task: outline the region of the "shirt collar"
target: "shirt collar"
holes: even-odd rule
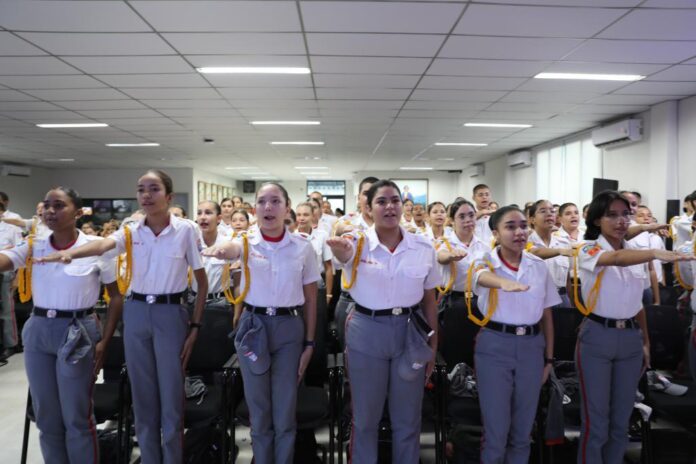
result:
[[[157,237],[168,234],[172,230],[177,230],[183,225],[183,221],[186,221],[186,219],[179,218],[170,213],[170,218],[169,223],[160,233]],[[145,224],[146,216],[143,216],[138,222],[140,228],[146,228],[154,235],[154,233],[150,227]]]
[[[402,239],[397,246],[397,247],[392,254],[396,254],[404,250],[410,248],[414,248],[415,243],[414,242],[415,238],[413,234],[409,233],[403,226],[399,226],[402,235]],[[382,245],[377,235],[375,226],[374,225],[367,228],[366,235],[369,241],[369,247],[370,251],[374,251],[380,244],[386,250],[386,246]]]
[[[516,273],[509,269],[503,264],[499,254],[500,252],[500,248],[498,245],[490,254],[490,260],[492,265],[494,269],[501,269],[505,270],[508,274],[514,275],[518,278],[525,274],[527,268],[530,266],[531,260],[527,255],[526,251],[522,251],[522,258],[519,264],[518,270]]]
[[[613,247],[606,239],[601,233],[596,241],[596,244],[600,246],[602,249],[610,251],[616,251]],[[623,248],[628,248],[628,243],[626,240],[622,240],[622,244]]]

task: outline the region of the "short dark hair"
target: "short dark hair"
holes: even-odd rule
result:
[[[227,197],[223,198],[220,202],[220,206],[221,205],[227,201],[231,201],[230,202],[233,200],[229,197]]]
[[[500,208],[493,213],[490,217],[489,222],[489,226],[492,231],[497,229],[498,226],[504,215],[510,212],[518,212],[524,215],[523,211],[518,208],[514,206],[509,205]]]
[[[236,196],[232,196],[231,199],[234,202],[235,199],[239,199],[239,201],[243,203],[243,197],[242,197],[238,195],[234,195]]]
[[[182,205],[178,204],[174,204],[170,205],[169,209],[174,208],[178,208],[181,210],[184,217],[187,217],[187,212],[185,208]]]
[[[565,210],[570,207],[573,206],[577,208],[577,207],[578,206],[571,202],[567,202],[560,205],[558,213],[560,217],[560,215],[562,215]]]
[[[427,214],[430,214],[431,210],[437,205],[441,205],[446,211],[446,205],[443,203],[439,201],[435,201],[431,203],[430,203],[427,208]]]
[[[216,211],[217,215],[221,215],[221,206],[217,202],[210,200],[203,200],[198,203],[199,206],[204,203],[210,203]],[[182,208],[178,205],[174,205],[174,206]],[[183,207],[182,210],[183,212]]]
[[[535,215],[540,205],[545,202],[551,202],[549,201],[550,200],[540,199],[535,202],[529,207],[528,213],[530,217]]]
[[[74,189],[67,187],[62,186],[58,186],[51,189],[52,190],[57,190],[62,192],[68,196],[73,205],[77,209],[81,209],[83,206],[83,202],[82,198],[78,192]]]
[[[592,240],[596,240],[601,233],[601,228],[597,225],[593,223],[602,218],[607,212],[614,201],[619,200],[623,202],[628,210],[630,210],[630,205],[622,193],[610,190],[605,190],[595,196],[589,206],[586,222],[587,228],[585,234],[585,239]]]
[[[4,192],[0,191],[0,201],[5,202],[9,201],[9,199],[8,195]]]
[[[235,209],[230,216],[231,217],[232,217],[236,214],[242,214],[246,219],[248,223],[250,219],[248,212],[244,209],[240,208],[236,209]]]
[[[368,183],[373,184],[379,181],[379,179],[375,177],[371,176],[370,176],[363,178],[359,184],[359,187],[358,192],[362,191],[362,188],[364,184]]]
[[[159,178],[165,188],[165,194],[169,195],[173,193],[173,182],[171,177],[165,172],[161,170],[157,169],[148,169],[145,174],[152,174]]]
[[[385,179],[378,180],[374,181],[366,194],[368,206],[369,204],[371,208],[371,204],[378,190],[383,187],[391,187],[397,190],[397,191],[401,199],[401,192],[397,184],[391,180]]]
[[[261,184],[256,193],[256,197],[258,197],[258,192],[263,188],[267,186],[274,186],[281,190],[282,195],[284,198],[286,202],[286,206],[290,206],[290,201],[288,192],[287,191],[280,183],[269,181],[270,182],[265,182]]]
[[[476,209],[472,202],[468,200],[462,198],[462,199],[457,200],[452,204],[450,205],[449,214],[450,219],[454,220],[455,217],[457,212],[462,206],[467,205],[471,207],[473,211],[476,211]]]
[[[409,203],[414,204],[413,200],[409,198],[402,200],[402,204],[404,205],[408,202],[411,202]]]
[[[477,191],[485,188],[490,190],[489,186],[485,184],[477,184],[473,189],[473,194],[476,194]]]

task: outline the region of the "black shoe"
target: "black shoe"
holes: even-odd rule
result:
[[[14,348],[5,348],[0,354],[0,360],[6,360],[14,354],[15,352]]]

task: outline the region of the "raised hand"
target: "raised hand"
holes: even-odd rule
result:
[[[64,264],[70,264],[72,260],[71,256],[68,252],[64,251],[59,251],[47,255],[42,257],[33,258],[33,261],[37,263],[43,263],[60,262]]]
[[[521,292],[529,290],[529,285],[523,284],[512,280],[504,279],[501,283],[501,290],[508,292]]]

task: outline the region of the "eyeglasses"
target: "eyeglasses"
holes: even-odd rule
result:
[[[604,215],[604,217],[611,221],[615,222],[620,221],[626,222],[630,222],[631,219],[630,214],[628,211],[622,212],[624,213],[619,214],[615,212],[609,212]]]

